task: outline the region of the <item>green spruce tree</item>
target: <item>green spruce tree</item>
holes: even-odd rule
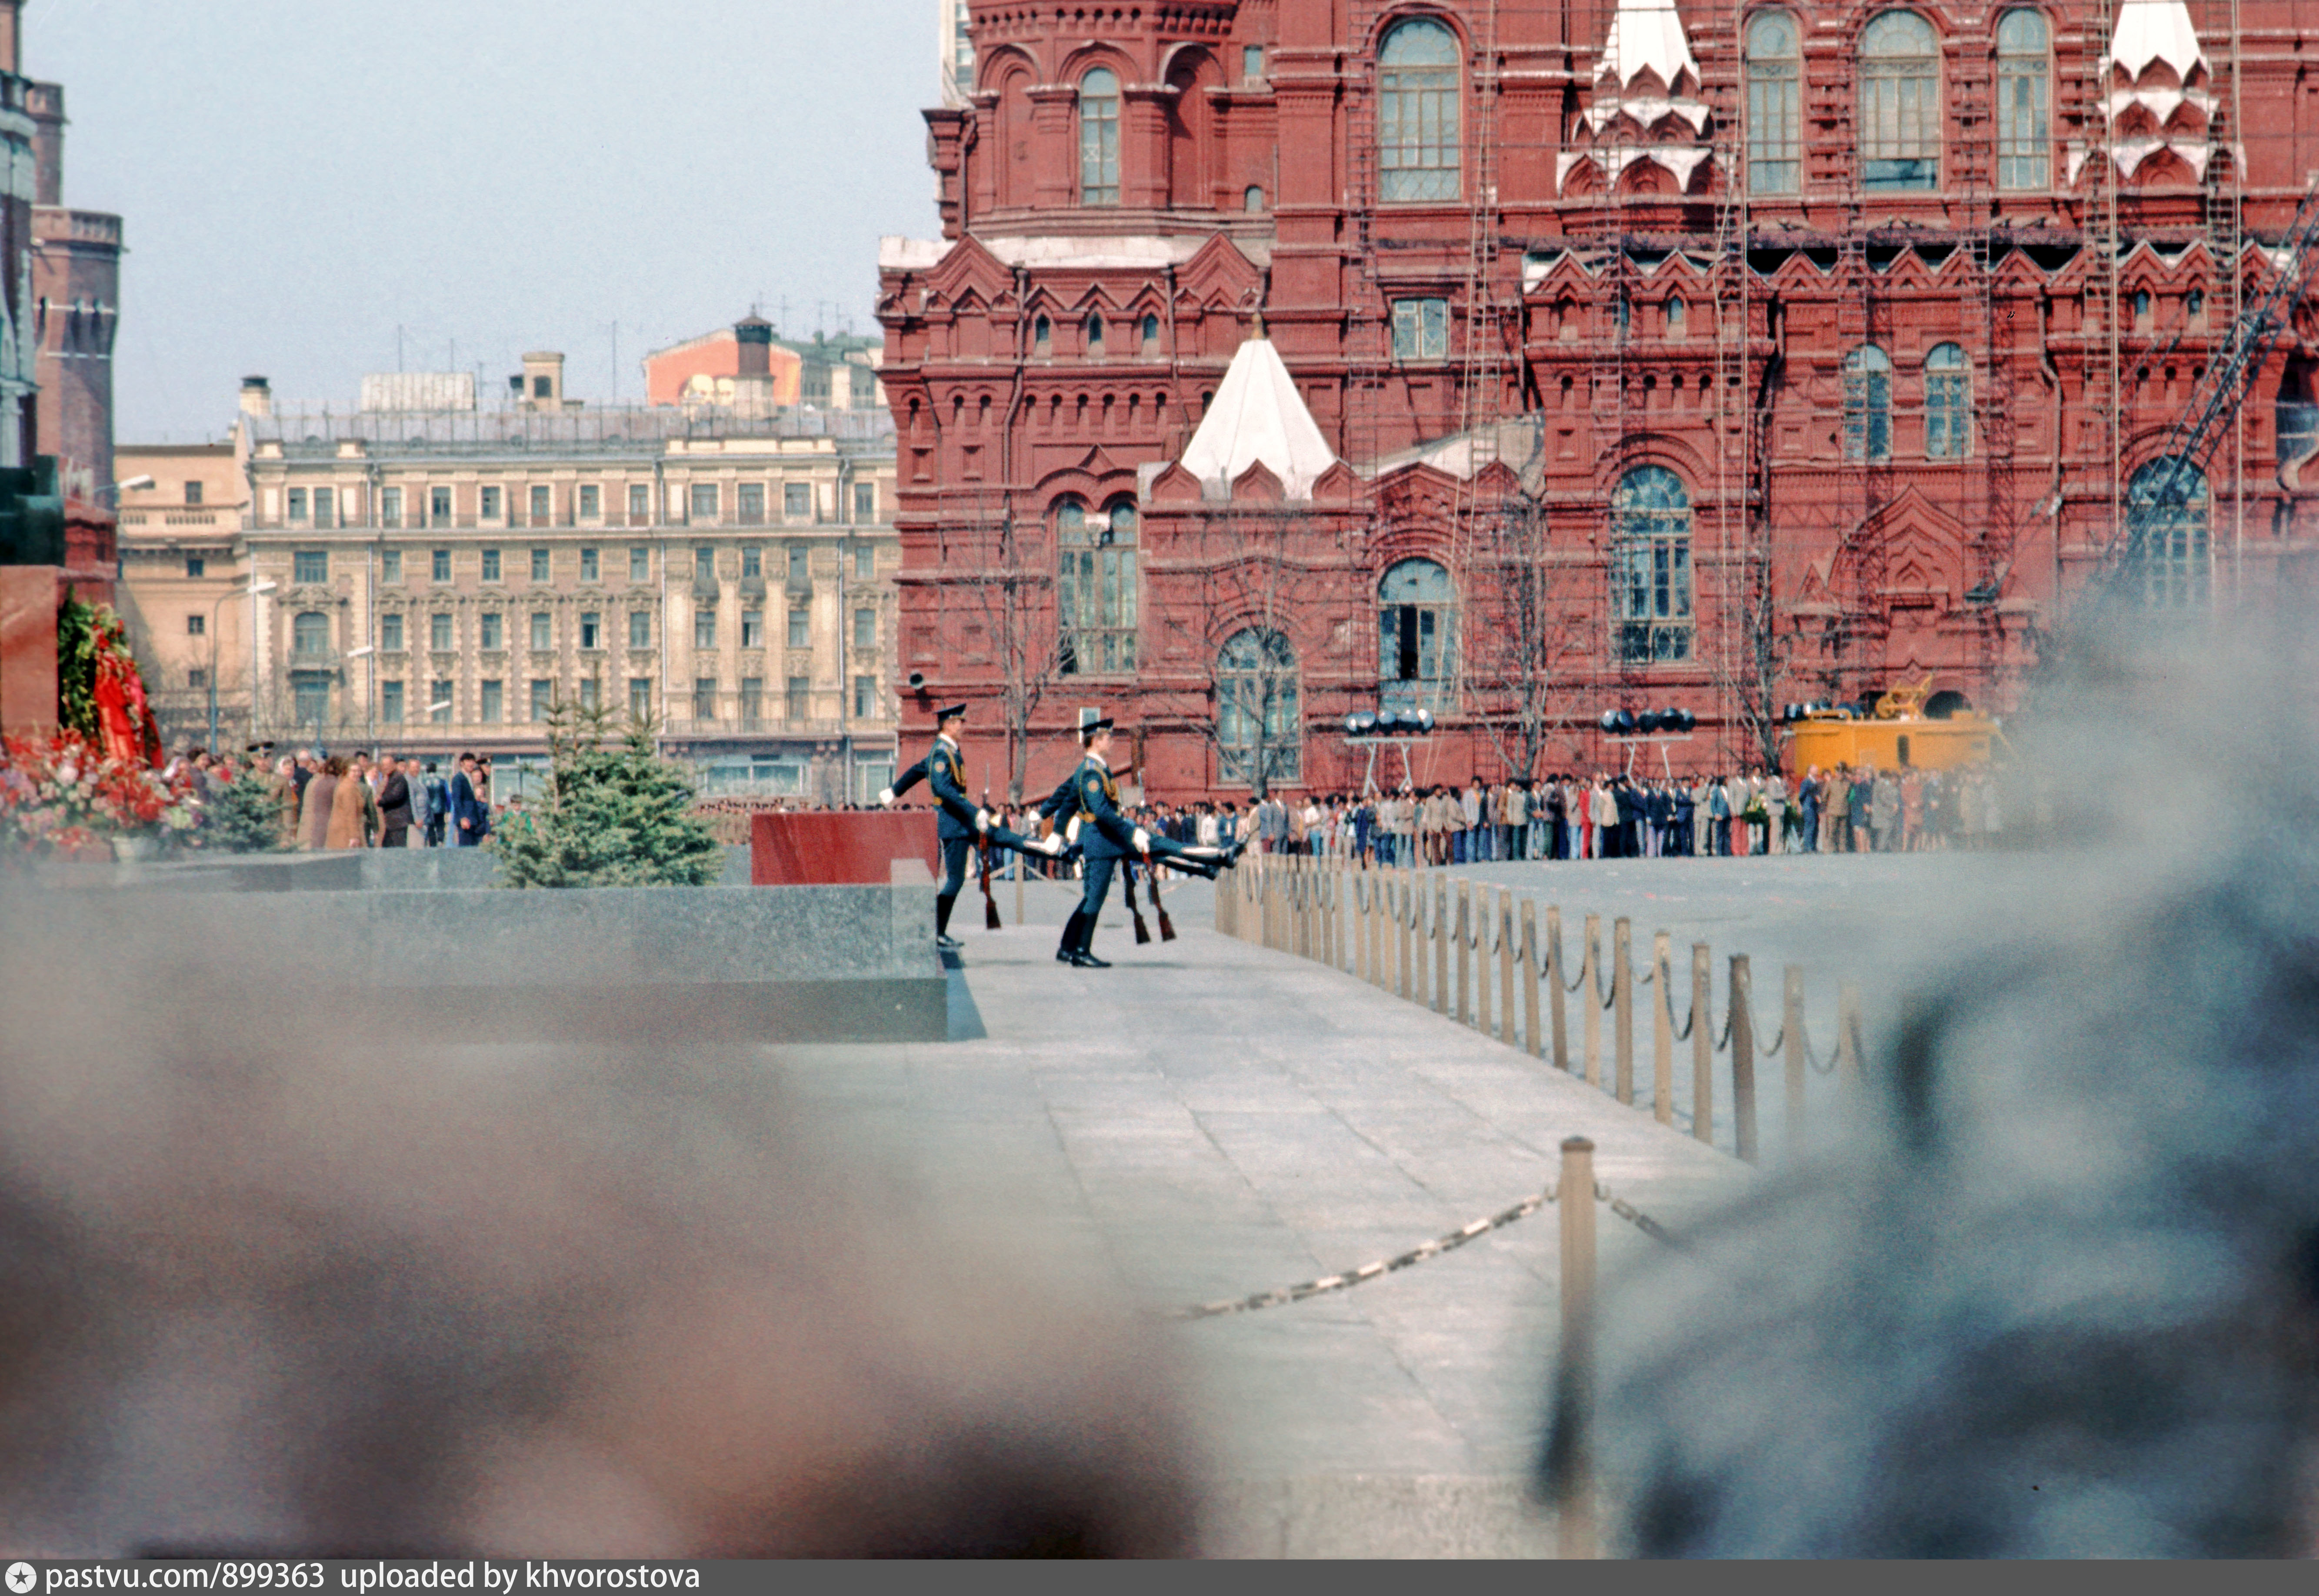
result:
[[[207,801],[203,809],[200,831],[195,834],[200,848],[210,852],[261,853],[287,851],[287,843],[283,834],[281,801],[270,782],[261,774],[245,773]]]
[[[707,825],[689,813],[696,794],[685,772],[654,752],[650,720],[631,718],[618,740],[609,742],[612,716],[603,708],[555,704],[548,720],[551,763],[546,803],[507,819],[495,837],[501,885],[512,888],[708,886],[722,874],[723,851]]]

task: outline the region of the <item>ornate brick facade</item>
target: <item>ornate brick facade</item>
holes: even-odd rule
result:
[[[974,95],[928,115],[944,238],[882,248],[883,377],[899,430],[904,672],[924,676],[905,719],[957,697],[983,699],[1032,789],[1063,762],[1075,709],[1098,703],[1140,733],[1150,787],[1171,797],[1244,787],[1253,771],[1320,790],[1358,786],[1367,755],[1346,744],[1341,719],[1358,708],[1430,707],[1440,723],[1412,771],[1422,781],[1605,759],[1588,728],[1603,706],[1691,708],[1702,731],[1675,753],[1702,765],[1764,758],[1785,700],[1849,699],[1920,675],[2001,711],[2091,575],[2123,569],[2147,603],[2164,609],[2233,604],[2313,541],[2303,471],[2315,447],[2306,320],[2274,347],[2185,504],[2126,532],[2128,506],[2241,310],[2270,284],[2280,239],[2319,161],[2319,88],[2296,64],[2319,15],[2313,0],[1724,6],[1638,0],[1523,7],[1479,0],[1249,0],[1091,7],[972,3]],[[1310,416],[1333,460],[1315,472],[1224,410],[1229,365],[1250,335],[1268,337],[1286,373],[1260,390]]]

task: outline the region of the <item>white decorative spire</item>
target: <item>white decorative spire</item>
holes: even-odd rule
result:
[[[1281,480],[1287,499],[1309,500],[1313,482],[1336,461],[1279,356],[1259,327],[1240,347],[1178,463],[1213,496],[1229,497],[1230,484],[1259,461]]]
[[[2211,153],[2210,122],[2217,104],[2211,86],[2211,70],[2185,0],[2125,0],[2116,14],[2109,52],[2103,64],[2103,106],[2111,129],[2111,146],[2121,176],[2131,176],[2149,156],[2161,149],[2171,149],[2202,177]]]
[[[1606,36],[1584,124],[1592,138],[1591,158],[1601,172],[1605,187],[1614,186],[1628,166],[1641,162],[1661,166],[1686,190],[1694,170],[1710,153],[1705,141],[1711,111],[1700,96],[1701,74],[1674,0],[1620,0]],[[1560,160],[1562,178],[1587,155],[1566,154]]]

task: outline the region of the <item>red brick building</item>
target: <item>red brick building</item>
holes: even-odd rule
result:
[[[905,721],[965,696],[1033,789],[1064,762],[1076,709],[1098,704],[1138,732],[1150,789],[1167,797],[1244,789],[1252,771],[1320,791],[1358,787],[1367,758],[1341,724],[1358,709],[1430,707],[1440,726],[1414,760],[1419,780],[1558,768],[1607,757],[1590,728],[1605,706],[1692,709],[1694,764],[1761,759],[1786,700],[1854,699],[1922,675],[2000,711],[2016,703],[2040,643],[2096,573],[2118,571],[2157,609],[2231,605],[2314,538],[2304,472],[2318,446],[2307,318],[2273,347],[2180,505],[2127,535],[2127,510],[2237,318],[2274,280],[2279,242],[2319,162],[2319,87],[2297,53],[2319,28],[2313,0],[2118,0],[2113,5],[1702,5],[1668,0],[1222,0],[1091,7],[971,0],[975,93],[965,106],[927,112],[944,237],[882,247],[883,377],[899,429]]]

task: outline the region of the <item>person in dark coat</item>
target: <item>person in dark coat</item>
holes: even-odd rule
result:
[[[414,819],[410,784],[395,755],[384,754],[380,758],[381,780],[377,798],[381,829],[380,848],[407,848],[409,831]]]
[[[457,771],[451,782],[450,814],[455,846],[466,847],[478,845],[491,832],[489,807],[480,799],[474,783],[477,768],[475,754],[468,753],[460,754]]]

